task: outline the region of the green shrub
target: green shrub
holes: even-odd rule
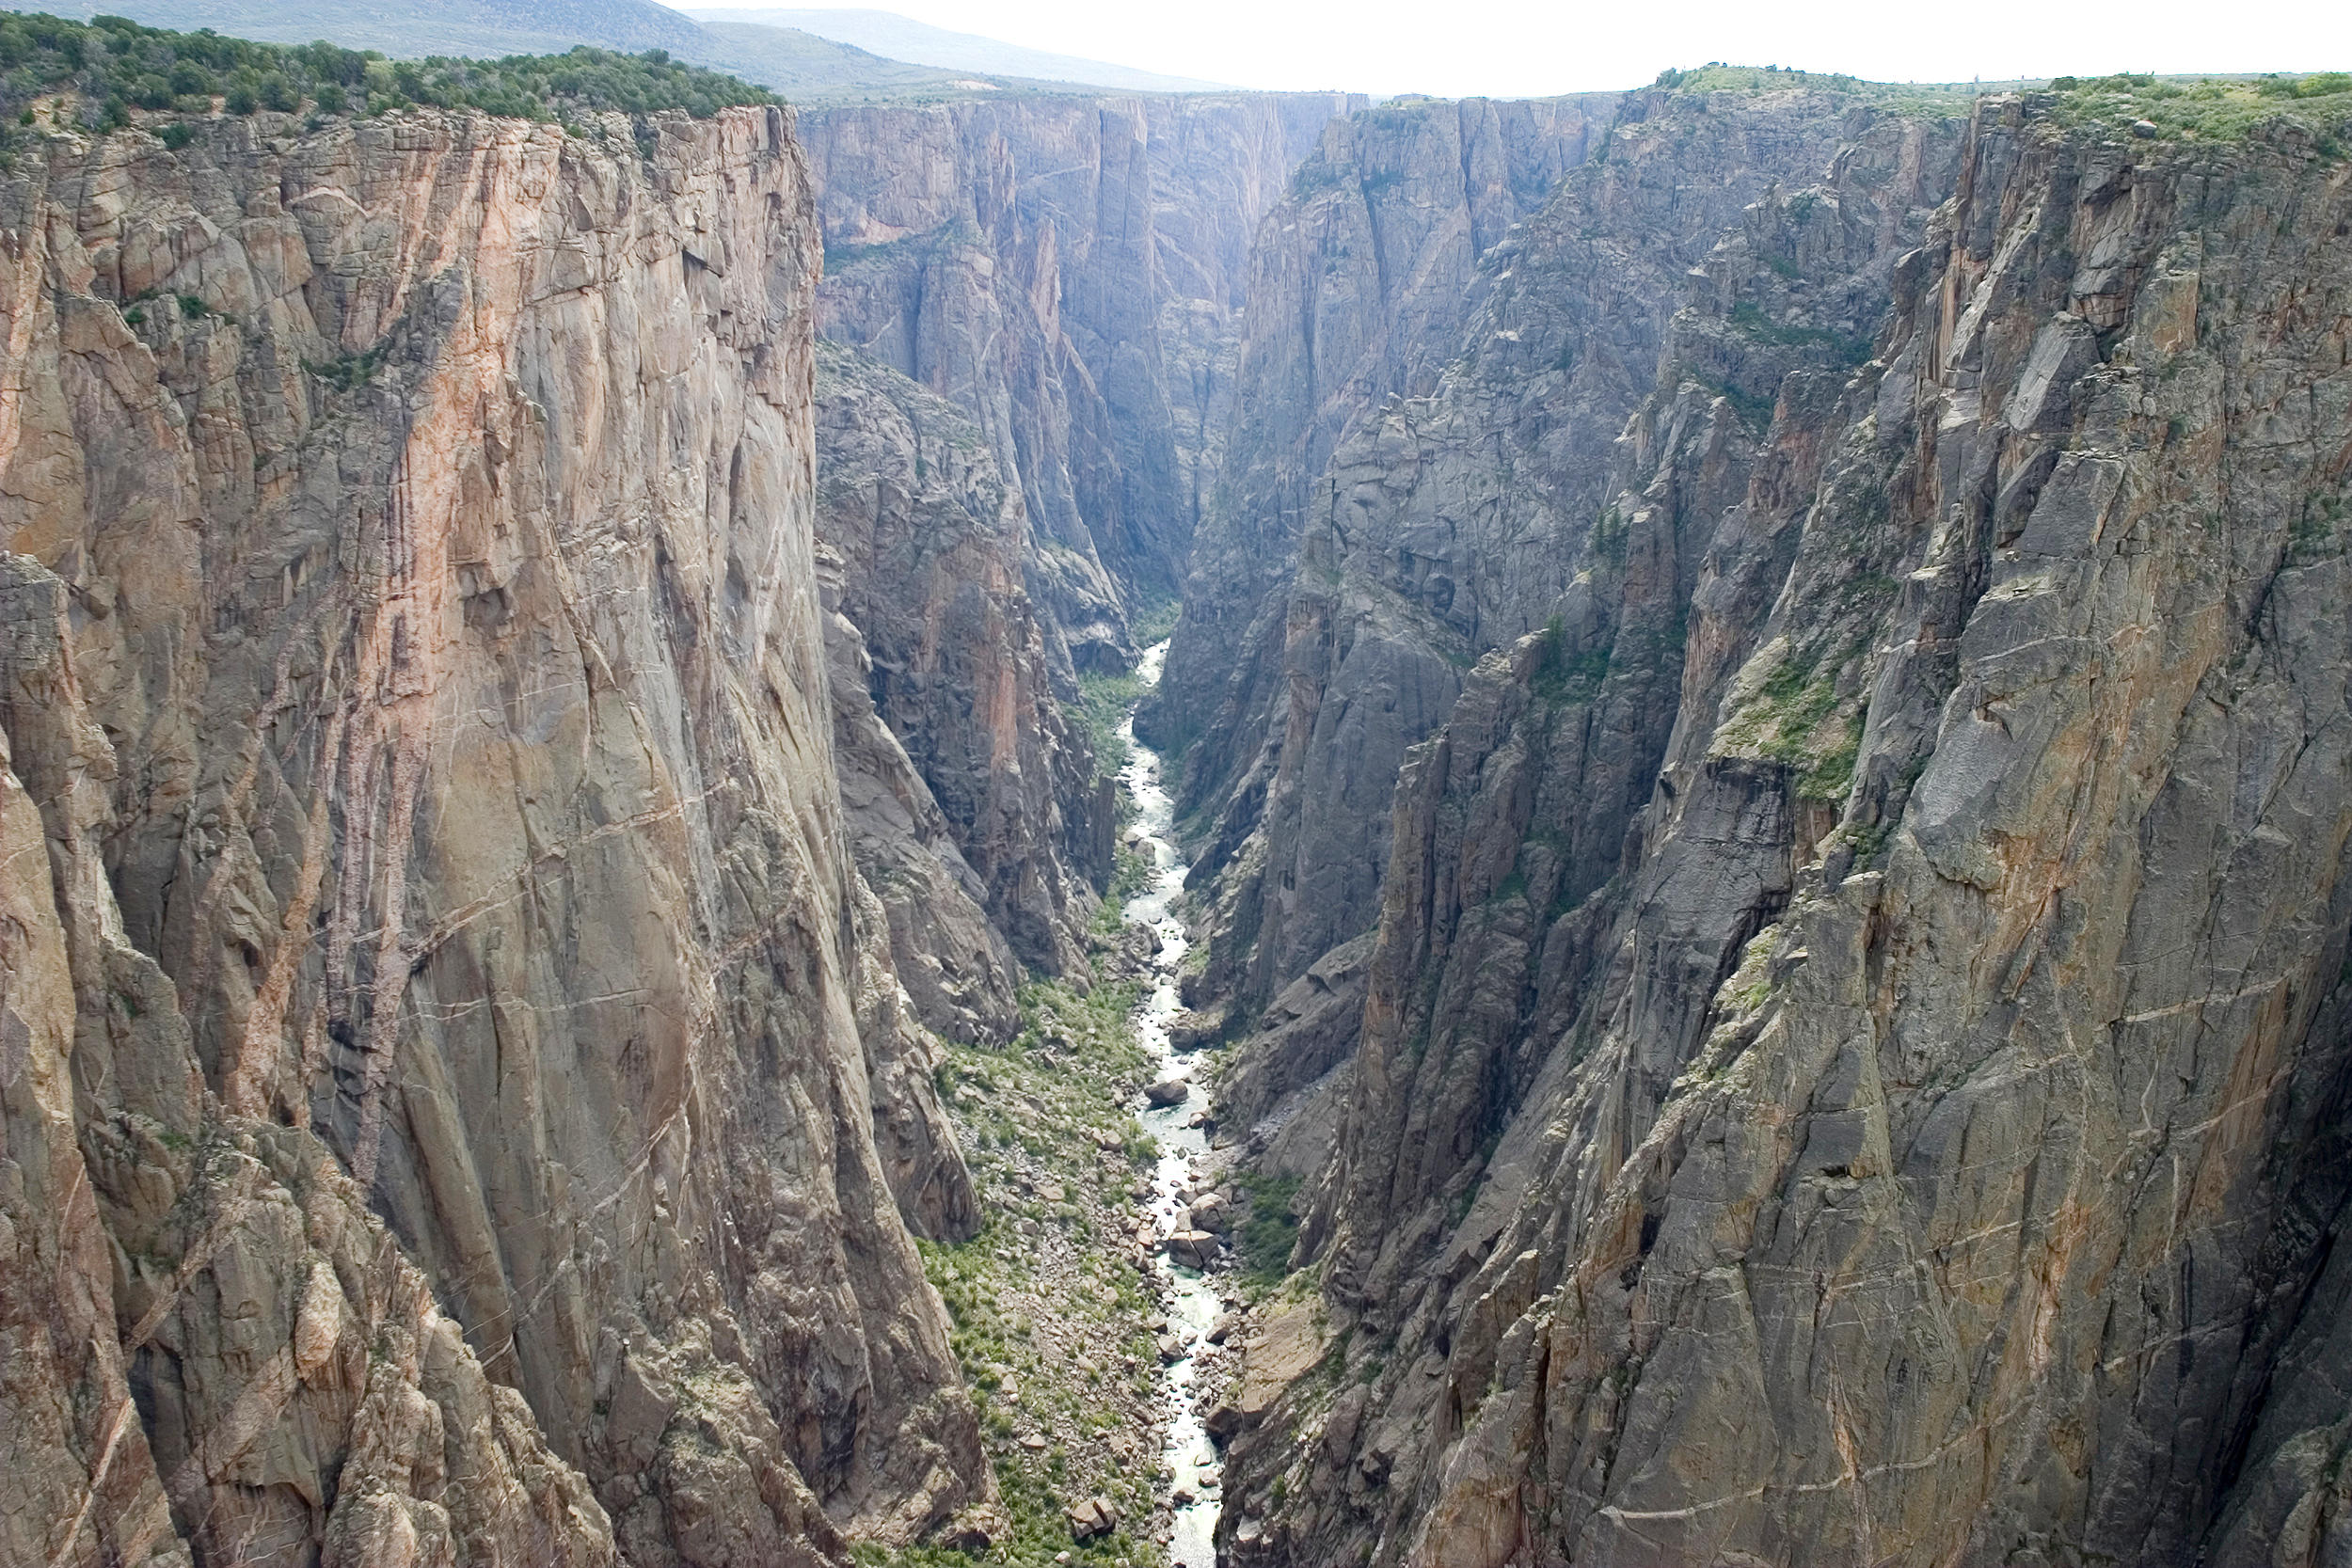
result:
[[[330,386],[346,392],[356,390],[370,381],[382,363],[389,348],[388,341],[359,354],[345,354],[325,363],[315,363],[307,359],[301,361],[303,370]]]
[[[71,91],[78,99],[80,122],[89,129],[114,129],[131,122],[134,109],[210,115],[217,95],[231,115],[296,111],[308,96],[324,115],[348,112],[357,103],[376,113],[421,106],[476,110],[503,117],[564,123],[607,110],[640,116],[674,109],[705,118],[727,106],[779,103],[775,96],[727,75],[681,64],[657,49],[636,56],[585,46],[553,56],[511,55],[493,61],[438,57],[399,62],[322,41],[293,48],[202,33],[177,33],[106,14],[84,24],[44,15],[0,12],[0,114],[24,115],[37,98]]]
[[[2325,71],[2302,75],[2273,75],[2253,79],[2160,80],[2151,75],[2120,74],[2088,79],[2058,78],[2052,82],[2057,117],[2065,124],[2097,127],[2114,135],[2145,119],[2160,137],[2230,142],[2282,121],[2299,125],[2327,150],[2352,103],[2352,72]]]
[[[194,127],[185,122],[177,122],[161,127],[156,134],[167,148],[175,150],[184,148],[194,137]]]
[[[1276,1178],[1245,1169],[1235,1178],[1247,1196],[1248,1210],[1232,1239],[1243,1285],[1256,1294],[1280,1283],[1287,1272],[1300,1224],[1293,1206],[1301,1182],[1295,1178]]]

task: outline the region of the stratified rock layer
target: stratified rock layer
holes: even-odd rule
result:
[[[1967,130],[1952,201],[1885,277],[1894,309],[1860,368],[1783,363],[1760,442],[1752,384],[1713,370],[1718,394],[1669,362],[1620,452],[1557,623],[1481,661],[1441,732],[1406,763],[1359,1048],[1334,1157],[1308,1220],[1341,1363],[1292,1385],[1233,1446],[1222,1537],[1238,1563],[2316,1562],[2344,1551],[2344,1098],[2352,810],[2347,483],[2352,187],[2292,126],[2223,146],[2142,141],[2058,125],[2042,100],[1987,100]],[[1799,277],[1870,248],[1812,243],[1821,195],[1764,201],[1709,261],[1677,341],[1704,355],[1722,315],[1787,353],[1845,331],[1825,298],[1777,291],[1739,255],[1765,245]],[[1659,770],[1637,811],[1588,787],[1594,767],[1648,734]],[[1673,724],[1594,745],[1597,730],[1665,696]]]
[[[812,327],[818,230],[788,114],[655,118],[645,155],[618,120],[592,138],[483,117],[407,115],[299,132],[283,118],[208,122],[176,153],[142,133],[44,140],[1,187],[0,532],[13,557],[7,706],[12,876],[6,1069],[15,1246],[6,1312],[44,1497],[97,1496],[35,1556],[321,1551],[328,1562],[440,1560],[732,1562],[831,1560],[844,1528],[904,1540],[988,1489],[975,1425],[899,1208],[937,1234],[969,1227],[973,1199],[889,958],[889,923],[846,847],[813,553]],[[24,870],[45,819],[52,916]]]

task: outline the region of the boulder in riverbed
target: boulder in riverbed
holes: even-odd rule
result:
[[[1188,1229],[1175,1232],[1168,1238],[1167,1250],[1171,1260],[1183,1266],[1205,1270],[1215,1262],[1221,1249],[1218,1238],[1211,1232]]]

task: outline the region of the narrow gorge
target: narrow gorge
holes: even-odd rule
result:
[[[805,1568],[2142,1564],[2292,1568],[2352,1559],[2352,76],[2060,78],[1991,92],[1720,66],[1546,100],[1108,89],[962,80],[787,103],[664,53],[412,62],[0,12],[0,1563],[63,1568]]]

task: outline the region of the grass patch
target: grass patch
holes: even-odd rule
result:
[[[1777,399],[1777,389],[1770,394],[1753,393],[1729,383],[1718,381],[1701,374],[1687,364],[1677,367],[1680,378],[1696,385],[1712,394],[1726,400],[1741,421],[1759,436],[1770,429]]]
[[[1772,322],[1756,305],[1743,300],[1734,307],[1731,317],[1733,325],[1744,335],[1762,342],[1778,346],[1820,347],[1830,350],[1841,364],[1851,367],[1867,362],[1872,345],[1868,339],[1843,335],[1822,329],[1791,325]]]
[[[1844,799],[1851,785],[1865,728],[1865,716],[1860,710],[1851,714],[1841,740],[1814,757],[1798,776],[1797,788],[1800,798],[1836,802]]]
[[[1864,695],[1850,703],[1840,694],[1839,680],[1863,645],[1840,651],[1821,648],[1788,651],[1719,733],[1719,741],[1726,750],[1789,765],[1796,793],[1803,799],[1830,801],[1842,800],[1851,784],[1865,729]]]
[[[342,392],[354,391],[371,381],[386,356],[389,347],[388,340],[359,354],[343,354],[323,363],[301,359],[302,370]]]

